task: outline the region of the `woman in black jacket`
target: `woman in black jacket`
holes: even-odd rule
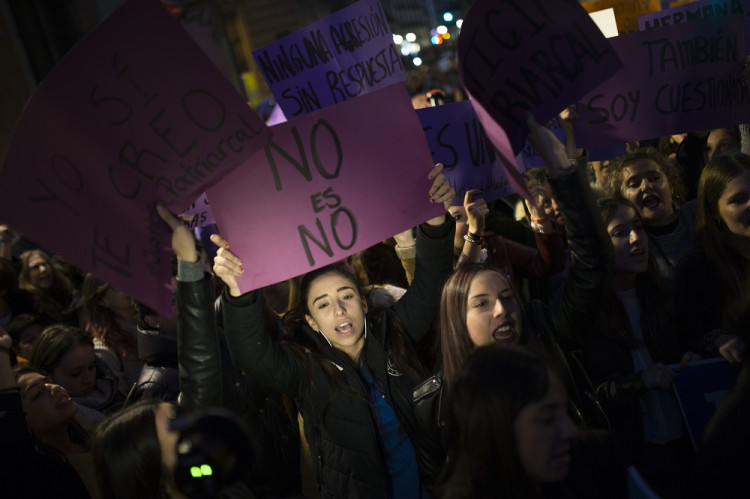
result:
[[[417,240],[417,265],[414,281],[404,297],[388,310],[371,316],[354,277],[338,265],[316,270],[303,277],[298,304],[284,319],[291,337],[279,343],[263,330],[262,294],[257,290],[242,295],[235,279],[242,271],[242,261],[229,251],[227,242],[215,235],[212,239],[220,246],[213,270],[227,285],[222,301],[225,330],[234,362],[251,377],[292,395],[303,418],[317,476],[320,497],[419,497],[422,492],[416,457],[421,451],[411,407],[412,390],[421,370],[410,346],[427,332],[437,313],[440,287],[452,268],[453,220],[443,215],[419,226]],[[455,193],[441,172],[442,166],[437,164],[429,174],[431,200],[435,203],[450,203]]]

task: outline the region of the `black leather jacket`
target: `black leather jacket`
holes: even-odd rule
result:
[[[254,379],[292,395],[305,421],[305,433],[310,446],[319,486],[319,497],[387,497],[387,485],[377,431],[364,386],[357,369],[344,353],[333,348],[307,326],[293,333],[309,346],[305,349],[273,340],[262,328],[262,296],[257,290],[236,298],[223,295],[224,323],[232,354],[238,366]],[[441,286],[452,270],[454,221],[448,216],[444,225],[434,227],[423,225],[419,227],[415,278],[406,294],[385,314],[395,314],[412,341],[417,341],[426,333],[437,316]],[[411,400],[414,385],[392,365],[385,347],[387,335],[399,334],[390,324],[385,315],[378,318],[367,317],[368,333],[362,357],[393,408],[416,451],[420,465],[420,435],[416,432]]]
[[[181,405],[191,409],[221,407],[232,410],[242,417],[254,438],[252,442],[253,458],[248,470],[246,481],[255,497],[284,497],[300,493],[300,451],[299,432],[295,414],[290,414],[281,393],[252,381],[233,364],[215,319],[214,305],[215,289],[211,278],[205,275],[202,280],[195,282],[178,281],[177,295],[178,317],[178,340],[179,374],[182,392],[180,398]]]

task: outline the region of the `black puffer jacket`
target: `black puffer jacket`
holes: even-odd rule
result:
[[[377,426],[373,419],[364,385],[356,368],[346,354],[333,348],[307,326],[293,333],[309,341],[309,354],[304,357],[298,354],[302,349],[274,341],[262,328],[262,297],[257,290],[236,298],[223,295],[224,324],[234,361],[253,379],[293,395],[305,422],[305,431],[316,469],[321,497],[387,497],[387,484],[378,441]],[[440,226],[420,225],[417,241],[417,256],[415,278],[406,294],[386,314],[395,314],[412,341],[417,341],[426,333],[437,316],[441,286],[452,270],[452,246],[454,227],[452,217]],[[386,316],[367,319],[368,330],[362,357],[376,380],[382,387],[386,399],[394,409],[420,460],[420,435],[416,432],[411,402],[413,383],[398,372],[398,367],[391,364],[384,347],[388,335],[397,333]]]

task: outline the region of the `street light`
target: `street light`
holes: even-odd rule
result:
[[[446,22],[450,22],[452,21],[454,17],[452,13],[450,12],[445,12],[443,15],[443,20]]]

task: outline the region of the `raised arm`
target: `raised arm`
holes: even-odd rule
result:
[[[549,171],[549,181],[564,217],[567,237],[571,255],[571,265],[568,276],[558,294],[550,304],[549,313],[559,340],[568,346],[580,344],[581,336],[588,326],[592,313],[598,310],[614,272],[614,256],[612,244],[598,211],[585,172],[572,166],[564,147],[551,131],[539,125],[531,118],[526,121],[531,131],[530,137],[535,148],[543,156]]]
[[[412,339],[418,341],[429,329],[437,314],[442,286],[446,279],[453,269],[453,242],[455,227],[454,219],[445,213],[440,216],[432,219],[418,227],[416,241],[416,258],[414,279],[405,295],[394,305],[393,309],[399,317]],[[442,174],[442,164],[436,164],[427,177],[431,184],[428,193],[432,202],[443,204],[447,208],[455,197],[455,192]]]
[[[172,229],[172,248],[178,260],[177,292],[178,326],[178,369],[181,392],[181,403],[190,408],[220,407],[222,403],[222,365],[214,311],[214,294],[212,280],[204,274],[198,255],[193,234],[171,213],[163,206],[159,205],[156,210],[160,216]]]
[[[302,380],[305,375],[304,367],[299,357],[294,354],[289,346],[280,344],[274,339],[275,335],[265,330],[263,298],[261,290],[254,290],[244,294],[240,291],[236,278],[244,272],[243,260],[230,251],[230,243],[215,233],[210,239],[219,247],[214,263],[214,273],[221,278],[227,287],[222,295],[223,324],[233,362],[255,381],[267,386],[295,396],[301,393]]]

